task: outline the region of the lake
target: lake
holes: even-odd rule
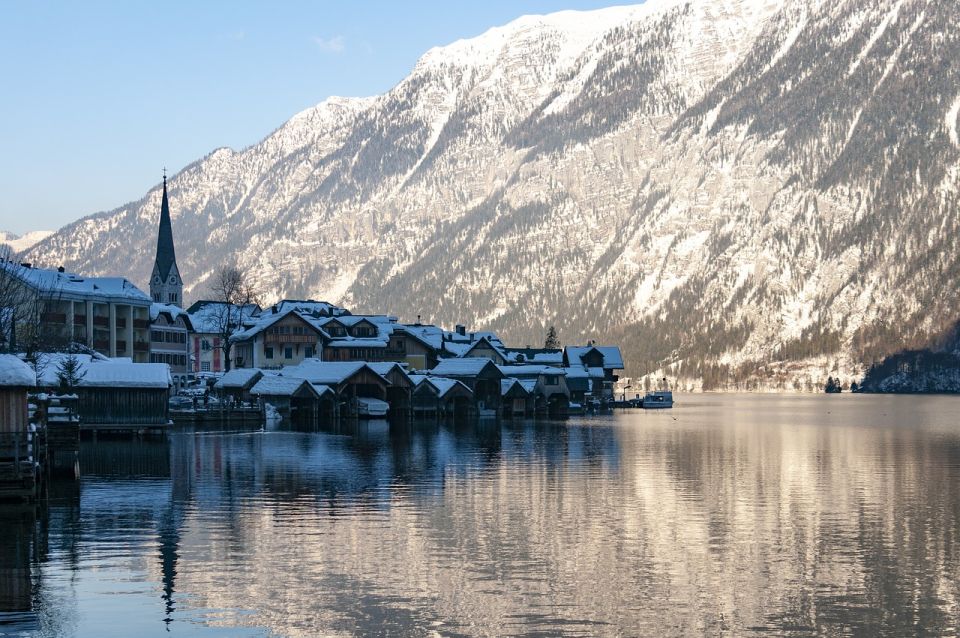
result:
[[[673,411],[627,411],[554,423],[390,424],[379,422],[315,431],[175,431],[164,441],[83,442],[80,482],[53,484],[48,505],[0,509],[0,635],[81,636],[564,635],[956,635],[960,622],[960,397],[821,395],[680,395]]]

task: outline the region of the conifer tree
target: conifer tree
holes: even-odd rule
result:
[[[554,326],[550,326],[545,340],[544,347],[546,349],[559,349],[561,346],[556,330]]]

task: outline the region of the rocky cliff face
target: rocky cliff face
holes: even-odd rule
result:
[[[202,296],[212,271],[234,257],[253,270],[268,296],[312,296],[367,310],[494,329],[518,344],[541,342],[547,325],[555,324],[566,342],[591,337],[621,340],[632,375],[665,372],[705,383],[806,387],[832,374],[851,375],[888,352],[922,343],[960,316],[958,239],[960,187],[960,4],[935,0],[651,0],[643,6],[523,18],[477,37],[426,52],[409,76],[385,95],[363,99],[333,98],[293,118],[259,144],[240,152],[220,148],[171,179],[170,192],[179,263],[192,297]],[[91,273],[123,272],[144,283],[150,269],[160,192],[155,188],[143,200],[75,222],[32,249],[32,260]]]

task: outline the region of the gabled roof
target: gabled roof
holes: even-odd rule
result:
[[[394,333],[399,332],[414,338],[433,350],[440,350],[443,346],[443,333],[442,329],[435,325],[419,324],[398,324],[394,329]]]
[[[150,312],[150,318],[153,323],[162,315],[166,316],[169,322],[175,323],[178,318],[182,318],[188,330],[193,331],[194,329],[190,315],[178,306],[171,304],[155,303],[151,303]]]
[[[294,310],[305,316],[313,318],[340,316],[350,316],[349,311],[324,301],[306,300],[296,300],[286,299],[277,303],[270,310],[275,307],[277,313],[285,312],[290,310]]]
[[[411,385],[415,385],[410,374],[408,374],[404,366],[397,362],[371,362],[366,365],[380,375],[389,380],[389,375],[398,373],[408,380]]]
[[[330,389],[322,385],[315,385],[304,379],[279,375],[264,375],[253,387],[250,392],[255,396],[280,396],[291,397],[298,394],[306,394],[318,399]]]
[[[362,370],[366,369],[383,380],[385,384],[389,385],[389,381],[380,375],[364,362],[327,362],[316,359],[307,359],[298,365],[289,367],[283,369],[283,376],[303,378],[315,384],[336,386],[344,382]]]
[[[294,309],[290,309],[280,313],[262,314],[252,320],[246,328],[235,333],[231,337],[231,341],[245,341],[254,337],[281,320],[288,317],[293,316],[300,320],[316,333],[320,335],[321,331],[314,323]]]
[[[504,351],[501,343],[492,341],[487,336],[483,336],[472,344],[464,353],[457,356],[464,357],[470,357],[472,352],[478,348],[482,347],[486,347],[496,352],[503,360],[507,359],[506,353]]]
[[[520,381],[514,378],[509,378],[501,380],[501,396],[505,397],[512,396],[527,397],[530,393],[520,382]]]
[[[599,352],[603,358],[603,368],[607,370],[622,370],[624,366],[621,352],[618,346],[567,346],[564,350],[565,362],[570,366],[575,366],[583,363],[583,357],[593,350]]]
[[[437,366],[430,371],[431,376],[470,377],[476,377],[491,367],[497,372],[497,375],[502,377],[502,373],[496,365],[491,360],[484,358],[465,358],[445,359],[440,361]]]
[[[252,387],[263,375],[262,371],[256,368],[234,368],[222,376],[213,387],[216,389],[244,389]]]

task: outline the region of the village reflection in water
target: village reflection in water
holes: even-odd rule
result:
[[[37,508],[4,509],[0,522],[0,633],[54,636],[405,634],[419,635],[560,634],[686,635],[761,632],[776,634],[948,635],[960,625],[960,427],[954,422],[960,403],[948,397],[925,398],[908,409],[891,399],[705,396],[689,398],[671,413],[628,413],[551,423],[517,421],[438,424],[369,422],[313,431],[261,430],[174,431],[165,441],[86,441],[81,448],[81,484],[53,483],[47,503]]]

